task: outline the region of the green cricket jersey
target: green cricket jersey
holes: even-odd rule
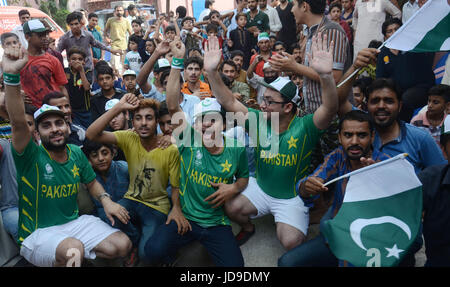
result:
[[[81,183],[89,183],[97,177],[84,154],[78,146],[68,144],[66,147],[68,155],[68,160],[64,163],[59,163],[51,159],[50,154],[42,145],[37,146],[31,139],[22,154],[18,154],[12,146],[12,152],[17,171],[17,178],[19,198],[19,236],[18,243],[21,244],[25,239],[28,236],[37,229],[64,224],[78,218],[78,212],[77,197]]]
[[[183,135],[186,139],[191,135],[190,139],[183,143],[178,142],[178,147],[181,158],[180,200],[183,213],[186,218],[195,222],[204,228],[221,225],[229,225],[230,222],[224,211],[223,207],[215,208],[215,210],[209,202],[203,200],[216,191],[209,182],[230,184],[234,182],[234,178],[249,178],[248,163],[245,147],[239,146],[236,140],[224,137],[225,146],[221,154],[214,155],[210,154],[205,147],[201,146],[201,139],[199,146],[195,145],[196,139],[194,136],[195,131],[189,124]]]
[[[312,114],[301,117],[294,116],[289,125],[287,130],[279,134],[278,147],[278,152],[274,153],[270,143],[271,135],[270,121],[261,120],[262,112],[254,109],[249,108],[249,113],[254,113],[248,118],[256,118],[257,122],[256,127],[252,126],[247,119],[246,124],[246,129],[252,137],[252,130],[256,130],[257,139],[252,138],[257,145],[255,149],[256,167],[256,176],[257,182],[261,189],[267,194],[275,198],[284,199],[288,199],[297,196],[296,187],[296,183],[307,175],[308,170],[311,158],[311,153],[318,141],[322,133],[314,124]]]

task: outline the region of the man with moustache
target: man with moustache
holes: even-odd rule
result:
[[[28,54],[17,47],[8,47],[2,60],[2,70],[8,75],[5,79],[6,106],[12,127],[12,152],[17,171],[19,199],[19,223],[18,242],[21,248],[20,253],[27,261],[37,266],[79,266],[84,258],[93,259],[97,256],[111,259],[125,256],[131,248],[131,242],[124,233],[107,225],[98,218],[88,215],[79,216],[77,198],[81,183],[86,184],[92,196],[102,204],[108,219],[114,223],[120,221],[127,223],[129,219],[128,210],[110,200],[102,186],[95,180],[95,174],[86,158],[79,147],[67,143],[70,129],[64,118],[64,112],[53,106],[44,105],[34,113],[34,119],[42,143],[39,147],[34,143],[26,120],[23,100],[20,94],[20,71],[28,63]],[[75,249],[81,261],[71,263]]]
[[[329,191],[329,188],[324,186],[324,183],[370,164],[390,158],[385,154],[380,152],[372,147],[372,143],[374,138],[374,125],[370,117],[367,113],[357,110],[352,110],[345,115],[340,121],[339,126],[339,141],[341,145],[331,153],[327,155],[324,161],[311,175],[300,181],[297,187],[299,190],[299,194],[305,203],[311,205],[313,200],[315,200],[323,193]],[[325,243],[324,238],[321,234],[317,237],[299,246],[283,255],[279,260],[279,266],[338,266],[338,260],[333,255]],[[335,186],[333,204],[324,218],[329,219],[333,218],[337,213],[343,202],[346,187],[349,178],[345,178],[337,182]]]
[[[404,122],[399,119],[399,114],[402,107],[401,95],[392,79],[379,78],[375,80],[368,88],[368,97],[367,104],[368,112],[374,121],[376,133],[373,143],[375,148],[393,157],[401,153],[408,153],[407,159],[414,167],[417,174],[425,168],[431,166],[446,163],[441,150],[433,139],[430,134],[410,124]],[[350,102],[342,103],[343,94],[347,89],[338,89],[340,101],[341,99],[339,115],[347,114],[352,108]]]

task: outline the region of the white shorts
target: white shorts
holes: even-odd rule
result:
[[[306,237],[309,223],[309,208],[305,206],[303,202],[299,196],[288,199],[280,199],[272,197],[267,194],[261,189],[257,183],[256,178],[250,176],[248,186],[241,194],[248,198],[258,211],[257,215],[250,217],[253,218],[257,218],[266,215],[270,213],[274,216],[275,222],[279,222],[287,224],[294,227],[302,232]]]
[[[83,243],[85,258],[90,259],[95,259],[96,255],[93,249],[102,241],[112,234],[120,230],[113,228],[99,218],[91,215],[84,215],[76,219],[65,224],[53,226],[45,228],[40,228],[36,230],[23,241],[20,253],[24,258],[35,266],[44,267],[52,267],[56,260],[56,250],[59,244],[64,240],[68,238],[73,238],[77,239]]]

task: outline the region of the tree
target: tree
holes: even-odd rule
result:
[[[58,4],[57,4],[55,0],[50,0],[48,1],[41,1],[39,7],[39,9],[50,16],[59,26],[65,30],[66,30],[66,18],[69,13],[70,13],[67,9],[67,0],[60,0]]]

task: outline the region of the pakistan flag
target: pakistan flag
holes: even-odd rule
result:
[[[422,185],[415,173],[413,167],[405,158],[407,154],[402,154],[393,158],[361,169],[346,175],[350,177],[347,186],[342,206],[334,219],[325,222],[322,232],[329,244],[331,250],[338,259],[347,261],[355,266],[396,266],[402,259],[418,234],[421,220],[422,206]]]

